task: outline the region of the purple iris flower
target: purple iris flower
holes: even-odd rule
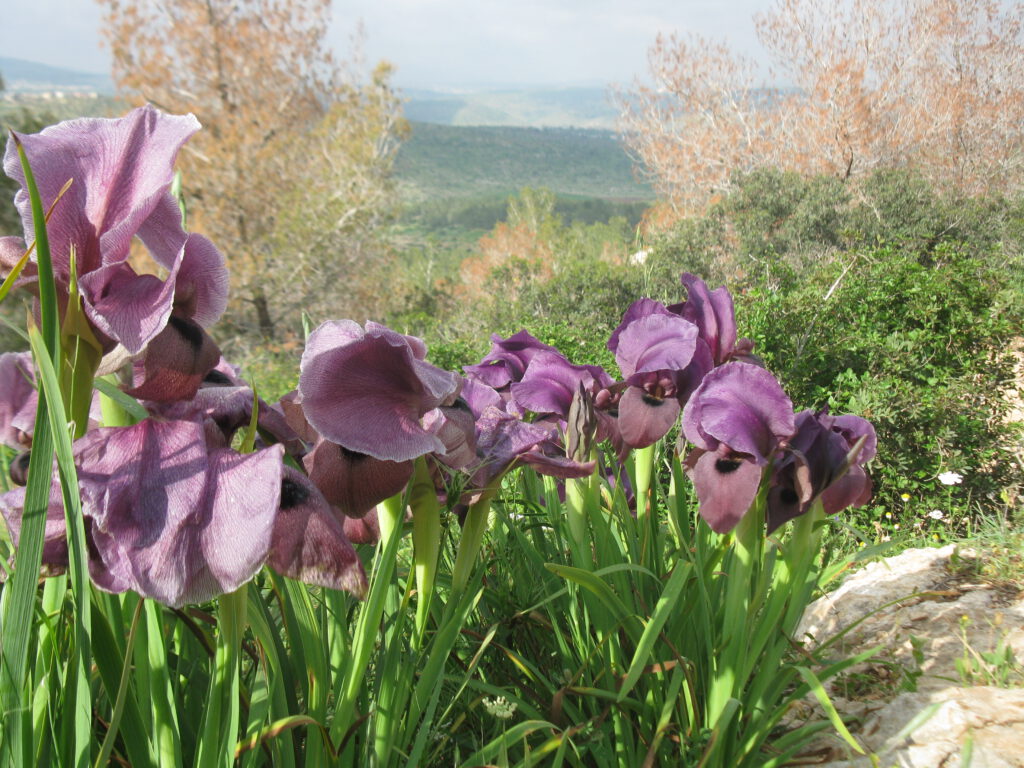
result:
[[[196,421],[161,421],[146,419],[133,426],[92,430],[73,445],[90,554],[90,575],[99,588],[116,593],[130,590],[172,606],[205,601],[244,585],[266,563],[287,576],[363,595],[366,575],[327,503],[302,474],[282,468],[283,447],[275,446],[244,455],[224,447],[221,432]],[[47,518],[44,563],[52,568],[66,567],[67,559],[60,495],[53,496]],[[0,507],[15,537],[19,532],[25,492],[20,488],[0,496]]]
[[[767,522],[769,532],[805,513],[816,499],[820,499],[826,514],[833,515],[850,506],[861,506],[870,499],[873,484],[862,466],[876,454],[876,438],[874,429],[868,421],[853,415],[830,416],[826,409],[821,411],[804,410],[795,416],[796,431],[783,454],[775,463],[768,499]],[[850,454],[862,437],[864,442],[855,455]]]
[[[427,350],[420,339],[399,334],[371,321],[364,329],[352,321],[326,322],[310,335],[302,358],[297,398],[305,421],[321,437],[304,460],[309,476],[329,500],[350,517],[362,517],[379,502],[403,489],[411,476],[415,457],[433,453],[457,465],[469,459],[466,433],[470,420],[460,416],[456,404],[463,379],[423,361]]]
[[[763,471],[779,449],[797,431],[791,402],[771,373],[757,366],[739,362],[730,362],[709,372],[686,405],[682,420],[684,436],[697,448],[685,459],[700,501],[700,514],[716,532],[723,533],[733,529],[753,503],[761,482]]]
[[[496,334],[491,335],[492,348],[479,364],[463,367],[468,377],[475,378],[498,391],[514,382],[520,381],[533,358],[539,351],[560,354],[557,349],[541,342],[524,330],[520,331],[504,340]]]
[[[626,385],[617,402],[619,432],[624,443],[636,449],[651,445],[665,435],[677,421],[682,407],[712,366],[711,354],[696,325],[670,312],[662,305],[649,299],[642,299],[631,306],[608,342],[609,349],[614,353]]]
[[[158,352],[145,358],[145,370],[155,376],[172,365],[190,373],[186,388],[164,393],[163,400],[190,396],[206,371],[198,375],[193,369],[217,360],[203,329],[217,320],[226,307],[228,279],[222,256],[207,238],[183,231],[179,209],[170,191],[174,161],[184,142],[200,128],[195,116],[168,116],[147,105],[119,119],[89,118],[69,121],[20,138],[35,176],[44,208],[52,205],[68,179],[74,182],[55,206],[47,228],[58,290],[66,297],[70,282],[70,257],[73,248],[84,311],[106,353],[119,344],[135,356],[156,340]],[[0,273],[7,274],[34,238],[30,205],[15,145],[9,141],[4,160],[4,172],[24,186],[14,198],[24,226],[25,238],[0,237]],[[167,271],[166,279],[136,272],[129,262],[131,242],[138,235],[159,267]],[[36,281],[35,264],[28,265],[17,283],[31,289]],[[182,380],[173,378],[155,386],[160,390],[182,386]],[[158,400],[152,388],[142,396]]]

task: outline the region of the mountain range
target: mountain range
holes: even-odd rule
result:
[[[459,90],[403,89],[405,116],[414,122],[458,126],[509,126],[543,128],[561,127],[612,129],[617,114],[604,89],[596,87],[535,88],[479,88]],[[57,91],[72,92],[89,91],[104,95],[114,94],[114,87],[110,77],[105,74],[83,72],[41,64],[20,59],[0,57],[0,72],[9,93],[30,95]]]

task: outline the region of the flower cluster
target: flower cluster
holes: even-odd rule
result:
[[[495,335],[488,355],[458,376],[429,364],[424,342],[372,322],[326,321],[308,336],[296,390],[274,405],[258,400],[204,331],[225,308],[227,276],[222,257],[208,239],[186,232],[170,188],[174,157],[198,125],[193,117],[169,117],[147,106],[117,120],[77,120],[22,138],[45,205],[54,207],[50,226],[56,284],[65,304],[77,281],[88,326],[110,369],[130,358],[134,377],[127,391],[145,407],[145,417],[128,426],[103,426],[95,408],[88,429],[74,444],[92,577],[97,586],[115,592],[130,590],[176,606],[235,590],[266,564],[286,576],[362,595],[367,579],[351,542],[371,541],[380,535],[375,507],[406,489],[422,460],[444,493],[444,474],[461,473],[464,494],[450,503],[461,508],[494,491],[504,473],[521,464],[560,479],[586,478],[598,471],[624,478],[618,467],[607,465],[595,446],[609,440],[617,461],[662,439],[679,423],[690,448],[686,460],[706,522],[719,533],[731,530],[764,492],[769,531],[805,512],[818,500],[829,514],[868,500],[871,485],[862,465],[875,454],[874,430],[863,418],[808,411],[796,413],[777,380],[761,365],[749,340],[737,338],[732,298],[724,287],[712,291],[695,275],[683,274],[686,300],[670,307],[646,298],[630,305],[608,343],[621,371],[618,380],[598,366],[577,364],[523,330],[505,339]],[[36,392],[30,356],[12,353],[0,357],[0,440],[19,451],[31,451]],[[47,521],[44,564],[53,570],[66,567],[68,557],[60,495],[54,490]],[[7,275],[22,258],[33,229],[25,191],[16,200],[26,228],[26,238],[0,238],[0,273]],[[25,503],[23,487],[0,496],[0,509],[17,539]],[[132,239],[138,237],[166,277],[137,273],[128,258]],[[27,464],[24,452],[12,465],[12,478],[23,483]],[[29,291],[37,284],[34,264],[17,279]],[[4,170],[25,181],[9,146]]]

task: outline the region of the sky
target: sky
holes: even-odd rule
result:
[[[365,31],[364,55],[369,64],[385,58],[397,67],[394,83],[403,88],[453,89],[509,85],[536,87],[576,85],[597,86],[628,82],[646,71],[646,51],[659,32],[697,33],[726,41],[757,59],[759,51],[752,16],[771,7],[773,0],[334,0],[334,22],[329,36],[333,48],[344,58],[359,23]],[[108,72],[110,58],[99,42],[100,8],[91,0],[3,0],[4,12],[0,32],[0,55],[88,72]]]

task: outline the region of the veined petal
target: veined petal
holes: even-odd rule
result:
[[[691,362],[697,345],[698,329],[694,324],[678,316],[669,314],[651,314],[634,321],[621,330],[615,355],[624,379],[628,379],[637,373],[684,370]]]
[[[122,262],[127,258],[131,239],[163,197],[172,179],[174,161],[180,148],[200,127],[194,115],[168,116],[149,106],[144,106],[119,119],[84,118],[64,122],[35,134],[20,137],[37,183],[44,209],[51,205],[68,179],[75,179],[55,209],[47,228],[58,281],[67,282],[70,246],[75,246],[80,276],[104,266]],[[24,178],[14,143],[9,141],[4,159],[4,171],[24,186]],[[14,198],[22,218],[27,241],[34,239],[28,196],[22,188]]]
[[[200,602],[236,589],[251,578],[266,560],[280,500],[283,449],[278,445],[244,456],[228,449],[208,450],[202,423],[180,421],[159,422],[148,419],[130,427],[97,429],[75,443],[84,513],[91,519],[95,556],[89,566],[95,584],[113,593],[131,589],[171,606]]]
[[[324,437],[355,452],[367,454],[379,459],[402,462],[427,453],[444,451],[442,440],[422,427],[421,419],[429,410],[452,401],[459,391],[460,377],[419,360],[405,337],[380,326],[370,327],[365,331],[351,321],[325,323],[310,335],[302,358],[299,387],[304,412],[310,424]]]
[[[659,398],[649,394],[639,387],[629,386],[623,394],[618,404],[618,425],[621,439],[632,448],[642,448],[651,445],[666,435],[679,418],[681,410],[678,400],[674,397]]]
[[[703,452],[698,449],[687,458],[688,471],[693,481],[699,500],[699,513],[715,532],[724,533],[733,529],[754,503],[761,480],[762,469],[753,462],[734,455],[727,451]]]
[[[135,363],[135,377],[138,383],[126,393],[140,399],[162,402],[188,400],[194,397],[203,381],[220,359],[220,351],[209,335],[197,324],[190,320],[172,315],[166,326],[148,345],[141,360]]]

